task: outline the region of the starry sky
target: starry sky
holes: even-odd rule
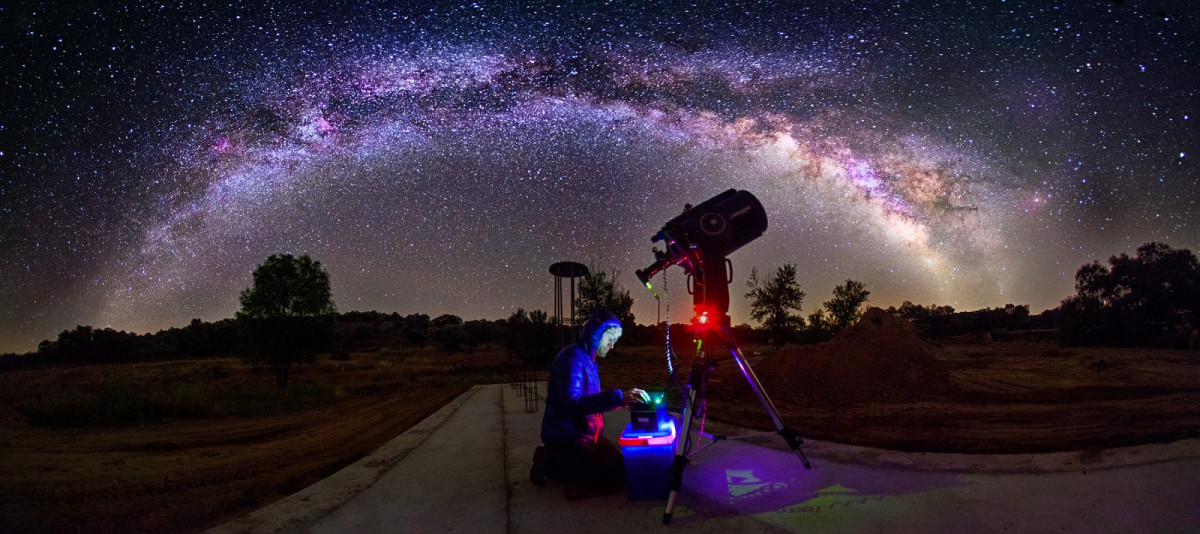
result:
[[[1106,1],[584,2],[96,2],[5,2],[0,20],[0,352],[24,352],[78,324],[141,333],[233,316],[253,269],[273,253],[309,254],[329,270],[337,309],[500,319],[519,309],[553,311],[551,264],[568,259],[620,274],[617,282],[632,294],[638,323],[652,324],[664,311],[632,274],[653,262],[650,237],[684,208],[731,188],[748,190],[762,202],[770,219],[766,234],[733,253],[732,322],[749,322],[744,283],[752,268],[768,273],[787,263],[796,264],[808,314],[848,278],[866,283],[872,305],[936,304],[969,310],[1015,303],[1039,313],[1073,294],[1073,275],[1080,266],[1155,241],[1199,251],[1200,7],[1190,0]],[[667,270],[671,319],[682,320],[690,306],[681,269]]]

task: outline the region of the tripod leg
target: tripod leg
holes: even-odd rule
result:
[[[691,429],[693,418],[693,411],[696,405],[696,389],[689,384],[686,388],[686,392],[681,411],[681,428],[677,435],[675,447],[675,455],[670,470],[670,491],[663,515],[663,524],[669,524],[672,518],[677,498],[681,488],[683,471],[687,464],[687,458],[691,445]]]
[[[811,467],[809,462],[800,447],[802,441],[793,431],[784,425],[775,407],[738,346],[730,338],[725,341],[730,350],[734,359],[760,402],[775,425],[778,434],[783,437],[791,449],[798,457],[806,469]]]

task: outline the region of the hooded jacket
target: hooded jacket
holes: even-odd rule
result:
[[[566,346],[557,355],[551,366],[545,411],[541,431],[542,441],[562,443],[580,441],[597,442],[603,429],[603,413],[623,406],[623,392],[618,389],[601,391],[598,368],[593,355],[606,330],[620,326],[620,321],[607,309],[599,308],[588,319],[581,334],[581,341]]]

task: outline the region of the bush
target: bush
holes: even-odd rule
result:
[[[434,330],[434,338],[440,349],[455,352],[463,351],[470,343],[470,338],[462,324],[445,324]]]

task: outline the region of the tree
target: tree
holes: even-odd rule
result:
[[[927,307],[905,300],[899,308],[891,306],[886,310],[889,314],[917,323],[930,321],[933,318],[949,316],[955,313],[954,307],[948,306],[941,306],[933,304]]]
[[[608,279],[608,273],[602,270],[598,270],[592,267],[587,274],[581,277],[579,285],[579,297],[576,307],[576,324],[582,324],[597,307],[605,307],[611,312],[626,326],[634,325],[634,316],[631,311],[633,300],[628,290],[623,289],[617,280],[621,271],[614,269],[612,279]]]
[[[825,310],[829,312],[830,327],[834,333],[841,331],[858,321],[863,313],[863,307],[870,293],[862,282],[847,279],[845,284],[836,286],[833,292],[833,298],[822,305]]]
[[[436,329],[447,326],[460,325],[464,324],[464,320],[455,315],[449,314],[444,314],[431,319],[430,326]]]
[[[1133,345],[1167,342],[1175,327],[1177,314],[1196,316],[1200,313],[1200,260],[1187,249],[1175,249],[1163,243],[1151,242],[1139,247],[1134,258],[1123,253],[1109,258],[1107,268],[1096,261],[1081,266],[1075,274],[1077,295],[1064,300],[1056,315],[1063,342],[1070,344],[1102,344]]]
[[[418,346],[425,343],[428,338],[428,333],[431,327],[431,318],[426,314],[409,314],[403,318],[403,331],[408,342]]]
[[[804,343],[818,343],[830,340],[834,335],[834,331],[828,313],[823,309],[820,308],[809,314],[808,319],[808,323],[804,331]]]
[[[433,332],[433,338],[441,349],[445,351],[456,352],[464,350],[472,341],[463,324],[459,323],[444,324],[435,328]]]
[[[799,314],[805,294],[796,280],[796,267],[791,264],[786,264],[776,270],[775,275],[769,280],[760,280],[757,269],[753,267],[746,286],[751,289],[744,296],[751,299],[751,317],[760,323],[773,339],[775,347],[779,347],[794,337],[804,325],[804,319]]]
[[[479,319],[464,322],[462,326],[467,334],[471,345],[484,344],[491,343],[496,337],[496,328],[493,322],[486,320]]]
[[[242,291],[239,296],[241,310],[236,314],[240,331],[252,357],[267,362],[274,368],[279,388],[286,388],[291,364],[302,361],[311,362],[317,353],[332,348],[336,330],[336,308],[332,298],[329,276],[320,263],[305,255],[297,259],[289,254],[271,256],[253,271],[253,286]]]
[[[554,336],[554,329],[558,326],[551,323],[546,312],[537,310],[527,314],[524,309],[519,308],[506,321],[505,345],[511,355],[532,367],[542,369],[546,368],[555,356]]]

